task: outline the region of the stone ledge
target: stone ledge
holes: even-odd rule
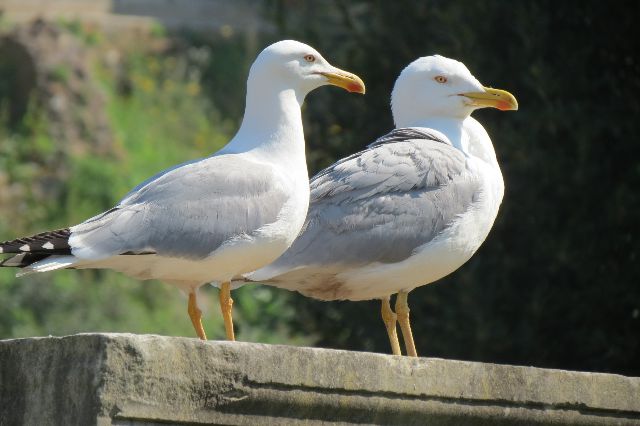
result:
[[[640,379],[608,374],[586,373],[427,358],[413,359],[377,354],[235,342],[202,342],[196,339],[124,334],[80,334],[75,336],[22,339],[0,341],[0,425],[41,425],[54,424],[75,425],[231,424],[236,425],[306,424],[489,425],[516,424],[640,425]]]

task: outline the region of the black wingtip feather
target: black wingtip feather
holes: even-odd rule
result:
[[[39,253],[20,253],[5,260],[0,262],[0,267],[12,267],[23,268],[28,266],[34,263],[44,259],[50,256],[49,254]]]
[[[42,254],[47,256],[54,254],[60,255],[67,254],[71,254],[69,243],[70,232],[69,228],[44,232],[28,237],[21,238],[0,243],[0,254],[7,253],[19,253]]]

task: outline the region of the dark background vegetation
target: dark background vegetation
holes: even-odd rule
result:
[[[484,85],[510,90],[518,99],[521,108],[516,114],[485,110],[475,113],[492,137],[506,182],[505,198],[492,233],[477,254],[460,270],[435,284],[414,290],[409,300],[418,352],[424,356],[640,375],[640,245],[638,241],[640,202],[640,86],[640,35],[636,29],[640,3],[633,1],[415,1],[271,1],[260,4],[264,18],[277,29],[260,37],[260,47],[281,38],[294,38],[315,46],[331,63],[359,74],[367,84],[367,97],[346,96],[335,89],[321,89],[309,95],[304,112],[309,164],[311,173],[361,148],[392,128],[389,94],[399,71],[417,57],[437,53],[461,60]],[[237,292],[238,332],[240,339],[312,344],[325,347],[389,352],[387,337],[379,315],[379,302],[319,302],[291,293],[250,285]],[[256,52],[248,51],[241,38],[224,39],[193,33],[165,34],[184,50],[203,49],[210,53],[200,63],[202,96],[211,104],[210,117],[230,135],[241,117],[245,74]],[[43,332],[91,331],[103,326],[111,331],[159,332],[191,335],[186,315],[175,309],[174,315],[186,328],[177,329],[153,324],[140,328],[115,320],[127,314],[121,310],[89,323],[56,328],[36,319],[32,328],[19,329],[21,318],[0,319],[4,336]],[[96,299],[134,293],[145,307],[134,315],[162,318],[163,303],[156,294],[166,285],[125,282],[118,291]],[[5,297],[27,305],[31,294],[17,297],[25,286],[13,282]],[[116,279],[85,274],[83,280],[99,280],[103,287]],[[74,293],[69,293],[64,305],[74,310]],[[0,240],[13,236],[4,227]],[[33,284],[39,293],[48,284]],[[161,294],[170,298],[172,288]]]
[[[436,53],[462,60],[483,84],[509,90],[517,96],[521,108],[516,114],[482,110],[475,114],[492,136],[506,183],[505,199],[491,235],[474,258],[459,271],[433,285],[416,289],[409,297],[418,352],[429,356],[585,370],[611,371],[640,376],[640,146],[638,142],[640,110],[640,39],[635,22],[640,14],[639,2],[563,1],[495,1],[334,2],[336,10],[315,2],[305,2],[294,15],[285,8],[272,8],[283,35],[309,41],[334,61],[362,76],[369,85],[365,108],[354,98],[339,98],[321,90],[309,102],[307,131],[313,169],[359,149],[390,128],[389,93],[400,70],[417,57]],[[295,302],[301,315],[300,327],[319,333],[321,346],[387,351],[388,342],[378,314],[379,302],[323,303],[299,297]],[[329,123],[338,123],[342,131],[331,135]]]

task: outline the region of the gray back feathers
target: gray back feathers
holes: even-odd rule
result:
[[[275,275],[308,265],[321,265],[327,267],[342,265],[350,267],[378,262],[387,263],[402,261],[410,256],[416,248],[431,241],[471,205],[478,195],[480,183],[467,172],[464,154],[431,133],[416,129],[397,129],[379,139],[364,150],[337,162],[316,175],[311,182],[311,200],[308,214],[301,234],[285,254],[266,269]]]

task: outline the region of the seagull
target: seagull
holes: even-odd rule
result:
[[[0,266],[23,268],[19,275],[65,269],[112,269],[142,280],[158,279],[178,287],[188,295],[188,313],[198,337],[206,341],[201,312],[197,303],[197,290],[203,285],[213,282],[220,287],[220,302],[227,340],[235,340],[232,318],[231,280],[270,263],[283,253],[294,240],[304,222],[309,200],[309,187],[301,109],[305,96],[314,89],[327,84],[338,86],[350,92],[365,93],[365,85],[359,77],[330,65],[319,52],[307,45],[293,40],[283,40],[268,46],[258,55],[249,72],[244,118],[238,132],[224,148],[209,157],[188,162],[163,171],[134,188],[113,208],[74,226],[0,243],[0,253],[13,253]]]
[[[459,268],[476,252],[491,230],[504,194],[504,183],[491,140],[482,125],[469,115],[478,108],[491,107],[501,110],[518,110],[517,100],[509,92],[482,86],[462,62],[436,55],[418,58],[402,71],[395,84],[392,94],[392,111],[396,128],[371,144],[364,150],[340,160],[311,178],[310,207],[300,235],[283,255],[270,265],[245,275],[245,279],[297,291],[307,296],[322,300],[362,300],[381,299],[383,320],[395,355],[401,355],[396,327],[399,322],[407,355],[417,356],[409,321],[408,293],[415,288],[439,280]],[[395,312],[391,309],[390,296],[397,293]]]

